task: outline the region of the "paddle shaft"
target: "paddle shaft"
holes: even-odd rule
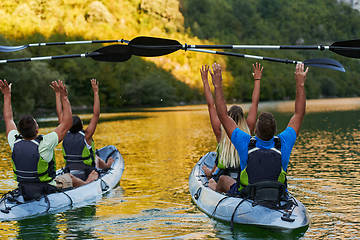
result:
[[[247,58],[255,59],[259,60],[263,60],[275,62],[279,62],[289,64],[289,63],[292,64],[302,63],[301,61],[297,61],[285,59],[281,59],[265,57],[252,55],[243,54],[227,52],[221,52],[217,51],[200,49],[195,49],[189,48],[186,50],[191,51],[216,54],[220,55],[233,56]]]
[[[28,47],[47,46],[62,45],[66,45],[83,44],[100,43],[105,43],[124,42],[124,40],[122,39],[120,40],[100,40],[82,41],[78,41],[60,42],[42,43],[36,43],[28,44]]]
[[[85,53],[83,54],[64,55],[52,56],[39,57],[29,58],[12,59],[4,60],[0,60],[0,64],[2,63],[6,63],[25,62],[32,61],[51,60],[57,59],[74,58],[89,57],[97,55],[100,53]]]
[[[182,49],[190,49],[188,48],[195,49],[247,49],[262,49],[277,50],[281,49],[296,50],[322,50],[320,51],[327,50],[338,50],[351,51],[349,50],[356,51],[360,51],[360,47],[350,47],[328,46],[321,46],[323,45],[315,46],[284,46],[278,45],[280,46],[274,45],[182,45]]]

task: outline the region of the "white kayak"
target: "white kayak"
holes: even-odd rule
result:
[[[253,200],[221,194],[208,187],[208,180],[205,176],[202,167],[205,165],[211,169],[215,165],[216,153],[214,152],[209,152],[202,157],[193,169],[189,177],[189,188],[192,199],[199,209],[211,217],[232,223],[248,225],[284,232],[292,232],[297,229],[303,228],[307,228],[310,222],[307,210],[303,204],[290,194],[288,194],[288,199],[285,206],[285,202],[280,202],[279,208],[270,208],[259,204]]]
[[[9,220],[16,220],[31,217],[56,211],[64,210],[70,208],[89,204],[95,200],[101,198],[103,194],[107,193],[117,185],[121,177],[124,170],[124,161],[121,154],[115,146],[110,145],[98,150],[97,153],[104,161],[110,157],[114,157],[114,162],[109,170],[100,172],[99,178],[95,181],[80,187],[67,190],[62,192],[52,193],[30,201],[24,201],[23,197],[15,190],[5,194],[0,201],[0,221]],[[56,174],[61,174],[63,169],[59,169]]]

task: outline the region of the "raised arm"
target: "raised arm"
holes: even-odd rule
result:
[[[305,73],[304,70],[304,64],[302,63],[296,65],[295,73],[296,87],[295,109],[294,115],[293,116],[290,120],[288,126],[288,127],[292,127],[295,131],[297,136],[298,136],[300,130],[301,124],[305,115],[306,105],[306,101],[305,88],[304,86],[306,78],[306,74],[307,74],[309,69],[307,67]]]
[[[16,124],[15,123],[13,119],[13,114],[11,104],[11,89],[12,83],[8,84],[6,80],[4,78],[3,82],[1,79],[0,82],[0,87],[1,91],[4,96],[4,105],[3,112],[6,130],[6,136],[8,136],[8,133],[12,130],[17,130]]]
[[[226,103],[224,97],[222,87],[222,77],[221,68],[219,64],[214,63],[212,66],[213,67],[213,71],[212,73],[210,69],[210,73],[212,77],[212,81],[215,88],[215,103],[217,114],[220,120],[220,121],[224,127],[229,138],[231,139],[232,132],[237,128],[237,126],[233,119],[229,116],[228,117]]]
[[[61,80],[58,80],[58,84],[60,93],[61,100],[63,108],[62,121],[54,131],[57,133],[58,137],[58,142],[60,143],[65,137],[72,125],[72,112],[70,103],[68,99],[68,93],[66,87]]]
[[[252,97],[252,103],[250,107],[248,116],[246,120],[250,131],[251,136],[255,127],[257,116],[258,106],[260,94],[260,83],[262,75],[263,67],[261,67],[261,64],[256,62],[256,65],[253,64],[253,67],[254,71],[252,74],[255,80],[254,81],[254,87]]]
[[[202,80],[204,89],[204,92],[207,104],[212,128],[214,133],[216,137],[217,142],[219,143],[221,138],[221,123],[217,115],[216,109],[215,108],[213,96],[212,96],[210,88],[208,81],[208,77],[209,67],[208,65],[204,65],[200,70]]]
[[[54,90],[56,98],[56,110],[58,118],[59,124],[63,123],[62,122],[62,113],[63,115],[62,110],[61,99],[59,87],[58,83],[55,80],[54,82],[53,80],[52,85],[49,86]]]
[[[99,81],[98,83],[96,79],[91,79],[91,83],[94,94],[94,98],[93,115],[88,126],[85,131],[85,137],[86,141],[90,146],[92,137],[96,129],[97,124],[99,119],[100,113],[100,108],[99,91],[99,87],[98,89]]]

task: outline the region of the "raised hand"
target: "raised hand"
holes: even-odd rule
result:
[[[0,89],[3,95],[11,94],[11,89],[12,83],[8,84],[6,80],[4,79],[5,80],[0,80]]]
[[[57,83],[59,87],[59,91],[62,97],[66,97],[68,96],[68,92],[65,85],[62,80],[58,80],[58,83]]]
[[[262,75],[263,67],[261,67],[261,64],[256,62],[256,65],[253,64],[253,66],[254,72],[252,74],[255,80],[261,80]]]
[[[211,70],[209,71],[212,78],[212,82],[215,87],[221,86],[222,82],[222,77],[221,68],[220,64],[215,63],[212,65],[213,71],[213,73]]]
[[[60,93],[59,86],[57,82],[56,81],[52,81],[52,85],[49,86],[54,90],[55,93]]]
[[[304,65],[303,63],[299,63],[296,65],[295,72],[295,77],[296,83],[302,85],[300,86],[304,86],[306,78],[306,74],[307,74],[309,69],[308,66],[304,72]]]
[[[201,76],[203,83],[209,82],[208,81],[208,77],[209,67],[206,63],[205,66],[204,64],[200,70]]]
[[[99,83],[96,79],[91,79],[91,82],[92,88],[94,92],[94,93],[98,93],[99,89],[98,87]]]

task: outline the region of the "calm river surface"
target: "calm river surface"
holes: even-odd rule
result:
[[[107,114],[102,114],[94,138],[97,148],[114,144],[121,152],[125,161],[125,171],[118,186],[109,194],[91,205],[20,221],[2,222],[0,226],[0,237],[14,239],[299,239],[328,239],[333,238],[360,239],[360,163],[360,98],[343,99],[308,100],[306,116],[292,154],[288,171],[289,191],[306,206],[310,214],[311,224],[306,232],[293,234],[281,234],[237,225],[232,233],[229,224],[211,219],[203,213],[192,203],[188,188],[188,177],[192,169],[202,155],[215,149],[216,141],[211,128],[206,105],[150,109],[142,109],[134,112]],[[16,184],[12,179],[11,154],[4,133],[0,133],[1,154],[0,169],[0,194],[15,189]],[[260,103],[260,111],[271,111],[277,120],[279,133],[285,128],[294,110],[294,101]],[[58,165],[62,166],[61,153],[61,144],[56,150]],[[45,134],[53,130],[53,127],[40,128],[40,133]],[[240,104],[245,110],[249,109],[249,104]],[[47,124],[40,122],[41,127]]]

